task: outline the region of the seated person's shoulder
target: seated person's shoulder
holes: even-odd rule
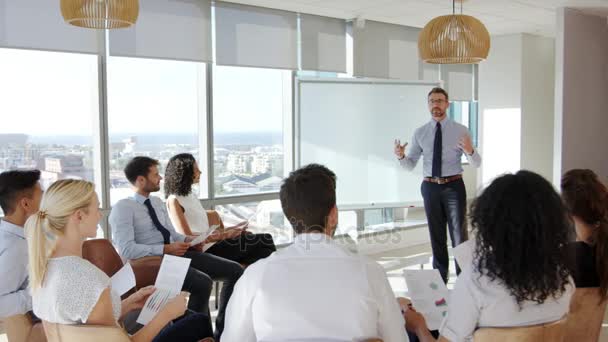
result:
[[[60,274],[63,279],[68,279],[71,281],[64,281],[64,283],[74,282],[75,283],[85,283],[102,285],[106,286],[109,282],[109,277],[97,267],[87,260],[81,258],[71,257],[57,267],[58,274]]]
[[[0,239],[3,243],[0,244],[0,258],[8,257],[12,258],[18,255],[22,255],[27,256],[28,253],[27,248],[27,242],[23,239],[17,238],[13,235],[9,234],[5,234],[0,230]]]
[[[112,210],[116,209],[119,210],[124,210],[124,209],[132,207],[136,202],[131,198],[125,198],[120,200],[113,205],[112,206]]]
[[[382,265],[376,261],[367,256],[363,255],[353,255],[352,258],[354,262],[358,263],[365,268],[368,274],[368,277],[381,278],[386,278],[386,272]]]
[[[164,205],[164,200],[157,196],[150,196],[149,198],[152,203],[157,204]]]
[[[44,286],[48,288],[46,295],[54,295],[58,304],[63,305],[78,298],[85,297],[93,297],[98,296],[101,291],[110,285],[110,278],[98,268],[88,261],[81,258],[73,257],[67,257],[62,260],[50,261],[49,270],[48,268]]]
[[[84,322],[98,301],[101,295],[110,285],[110,278],[98,268],[86,260],[74,257],[67,259],[50,266],[45,281],[42,293],[37,295],[38,313],[42,319],[60,323],[69,322]]]

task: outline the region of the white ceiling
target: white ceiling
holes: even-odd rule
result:
[[[437,16],[452,13],[452,0],[446,0],[226,0],[232,2],[305,13],[348,19],[359,17],[371,20],[417,27],[423,27],[428,21]],[[579,9],[586,13],[608,17],[608,0],[465,0],[463,7],[463,13],[475,16],[485,24],[491,34],[503,34],[524,32],[552,36],[554,35],[556,22],[556,10],[560,7],[570,7]]]

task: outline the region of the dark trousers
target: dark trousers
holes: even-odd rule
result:
[[[189,301],[189,309],[200,313],[207,314],[210,318],[209,309],[209,297],[210,297],[214,280],[219,280],[223,282],[222,290],[220,294],[218,315],[216,321],[216,332],[215,336],[218,341],[224,327],[224,319],[226,307],[232,293],[235,284],[242,274],[243,270],[242,266],[236,262],[207,253],[203,253],[194,251],[189,251],[183,256],[192,260],[184,282],[183,290],[191,293]]]
[[[213,330],[209,315],[187,310],[183,316],[176,319],[165,326],[153,340],[153,342],[170,342],[178,340],[185,342],[196,342],[207,337],[213,337]],[[132,336],[144,327],[144,326],[136,322],[141,312],[141,308],[127,313],[120,322],[124,329]]]
[[[174,321],[174,322],[162,329],[160,333],[154,338],[152,342],[171,342],[175,341],[190,342],[196,342],[207,337],[213,337],[213,332],[209,317],[207,315],[199,313],[190,313]]]
[[[437,184],[424,181],[421,186],[421,190],[424,201],[424,205],[428,224],[433,255],[433,268],[438,269],[445,283],[447,283],[448,279],[449,258],[447,247],[446,224],[449,228],[449,232],[453,248],[468,239],[468,235],[465,218],[466,212],[466,192],[463,180],[460,179],[446,184]],[[456,273],[460,274],[460,269],[456,263]]]
[[[277,250],[272,237],[270,234],[260,234],[246,233],[235,238],[223,240],[216,243],[207,250],[206,252],[217,256],[237,262],[244,265],[250,265],[259,260],[265,258]]]

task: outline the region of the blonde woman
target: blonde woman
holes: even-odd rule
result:
[[[92,183],[79,180],[61,180],[52,184],[43,195],[39,212],[28,219],[26,223],[26,231],[30,260],[29,267],[30,285],[32,289],[34,313],[44,321],[52,323],[117,326],[119,320],[128,312],[142,308],[145,301],[155,290],[151,287],[144,288],[122,301],[119,295],[112,291],[109,277],[94,265],[82,258],[82,241],[96,236],[97,225],[102,215],[99,209],[99,201]],[[163,330],[171,321],[183,315],[187,306],[186,294],[182,293],[166,305],[150,322],[131,337],[132,341],[168,341],[188,330],[188,326],[201,325],[196,319],[202,319],[195,314]],[[207,336],[188,336],[192,342]]]

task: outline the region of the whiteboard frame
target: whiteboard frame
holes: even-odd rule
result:
[[[430,87],[443,87],[443,80],[433,81],[416,81],[394,80],[367,78],[344,78],[295,77],[294,82],[294,104],[293,137],[294,137],[292,151],[294,158],[294,171],[302,166],[301,159],[301,103],[300,99],[301,95],[301,85],[308,83],[330,83],[341,84],[396,85],[427,85]],[[373,202],[345,205],[340,205],[340,210],[374,209],[389,208],[404,208],[424,207],[423,201],[413,201],[411,202]]]

